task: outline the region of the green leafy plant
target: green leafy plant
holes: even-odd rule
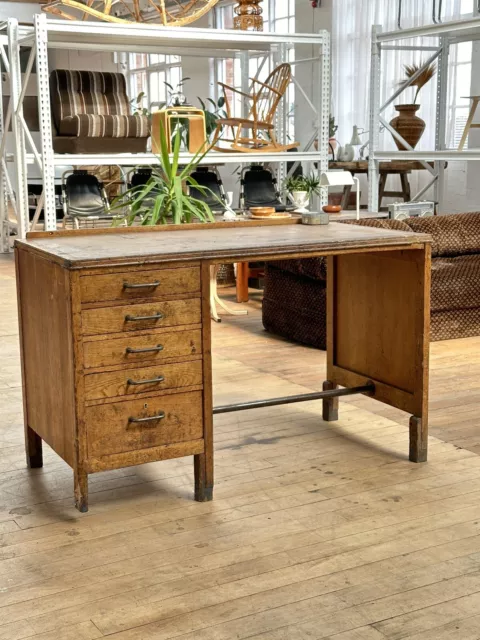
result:
[[[436,64],[431,64],[423,70],[413,83],[409,86],[416,87],[413,103],[415,105],[420,91],[434,76],[436,72]],[[405,79],[398,84],[403,84],[407,80],[413,77],[420,70],[424,63],[417,65],[416,64],[410,65],[404,65],[405,73]]]
[[[210,98],[207,99],[214,109],[211,112],[207,107],[204,100],[198,96],[197,98],[205,115],[206,131],[208,139],[213,134],[217,126],[217,121],[221,118],[227,118],[227,113],[223,108],[225,105],[225,99],[222,95],[217,102]]]
[[[196,219],[202,222],[214,222],[214,216],[209,206],[203,201],[188,194],[187,187],[195,187],[200,193],[213,195],[209,189],[198,184],[189,174],[195,170],[207,151],[195,155],[187,165],[179,166],[181,140],[179,135],[174,137],[172,155],[169,154],[165,132],[161,126],[159,134],[161,152],[158,157],[159,165],[152,167],[152,174],[147,184],[134,187],[117,198],[112,205],[112,209],[127,208],[127,214],[122,218],[116,220],[114,224],[118,225],[123,221],[132,226],[137,219],[143,225],[151,225],[166,224],[170,222],[176,224],[189,223]]]
[[[338,129],[338,125],[335,124],[335,117],[331,115],[329,117],[329,138],[334,138],[336,133]]]
[[[314,195],[320,195],[320,181],[318,177],[313,174],[309,174],[311,175],[294,177],[287,178],[284,184],[284,188],[289,192],[292,193],[296,191],[302,191],[307,192],[309,196]]]
[[[132,115],[143,115],[149,118],[151,117],[151,113],[147,108],[143,106],[143,102],[145,98],[145,92],[140,92],[135,99],[130,100],[130,104],[132,109]]]
[[[184,77],[175,87],[166,81],[163,82],[169,91],[169,102],[170,106],[177,107],[187,104],[187,100],[183,93],[183,86],[185,82],[191,79],[190,77]]]

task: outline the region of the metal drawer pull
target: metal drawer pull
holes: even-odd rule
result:
[[[153,379],[141,381],[137,381],[130,379],[127,380],[127,384],[130,385],[140,385],[147,384],[160,383],[164,381],[164,376],[157,376],[159,377]]]
[[[149,353],[150,352],[159,352],[163,350],[164,349],[163,345],[160,344],[155,347],[139,349],[136,349],[129,347],[126,348],[126,353],[129,354]]]
[[[131,423],[138,424],[156,421],[164,419],[166,417],[164,411],[159,414],[154,416],[143,418],[137,418],[129,417],[128,422]]]
[[[126,282],[124,282],[123,287],[125,289],[129,289],[150,288],[156,288],[160,285],[160,281],[155,281],[151,283],[142,283],[134,284]]]
[[[155,315],[147,316],[138,316],[126,315],[125,317],[125,321],[137,321],[152,320],[156,320],[163,319],[164,315],[161,313],[156,313]]]

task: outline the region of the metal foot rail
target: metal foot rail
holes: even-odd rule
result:
[[[280,405],[290,404],[315,400],[332,398],[352,395],[362,393],[375,392],[375,386],[373,382],[370,382],[365,385],[356,387],[328,390],[324,391],[263,400],[227,405],[216,407],[212,410],[214,415],[219,414]]]

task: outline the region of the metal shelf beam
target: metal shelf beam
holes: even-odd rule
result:
[[[128,25],[60,20],[46,18],[46,30],[48,34],[48,46],[67,49],[77,49],[79,44],[85,44],[88,48],[96,50],[124,51],[132,47],[136,52],[143,51],[144,47],[163,47],[169,49],[176,46],[183,48],[183,55],[187,54],[189,48],[229,51],[263,51],[270,52],[272,46],[289,45],[318,45],[322,36],[318,34],[286,34],[232,30],[221,30],[206,28],[176,28],[145,24],[128,24]]]
[[[95,165],[144,166],[158,164],[158,157],[152,153],[136,154],[54,154],[53,163],[56,166]],[[319,152],[296,152],[295,155],[282,153],[227,153],[211,152],[201,159],[200,164],[205,165],[248,164],[256,162],[272,163],[277,162],[295,162],[299,161],[318,162]],[[181,153],[180,158],[180,164],[186,164],[191,161],[194,156],[188,153]],[[29,164],[34,162],[33,154],[27,154],[27,160]]]
[[[444,23],[433,24],[380,33],[377,34],[377,42],[381,44],[387,42],[391,42],[413,38],[424,37],[445,37],[451,39],[463,38],[473,40],[480,39],[480,16],[472,19],[465,19],[457,21],[452,21]]]

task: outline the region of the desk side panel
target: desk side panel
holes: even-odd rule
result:
[[[381,252],[344,255],[329,258],[328,363],[328,380],[343,386],[355,386],[371,379],[377,384],[373,397],[420,417],[426,412],[428,388],[428,375],[430,260],[429,246],[425,250]]]
[[[56,264],[45,260],[27,251],[17,249],[17,291],[20,313],[20,330],[23,358],[23,391],[25,398],[25,422],[72,467],[74,462],[75,417],[74,368],[72,336],[69,272]]]

